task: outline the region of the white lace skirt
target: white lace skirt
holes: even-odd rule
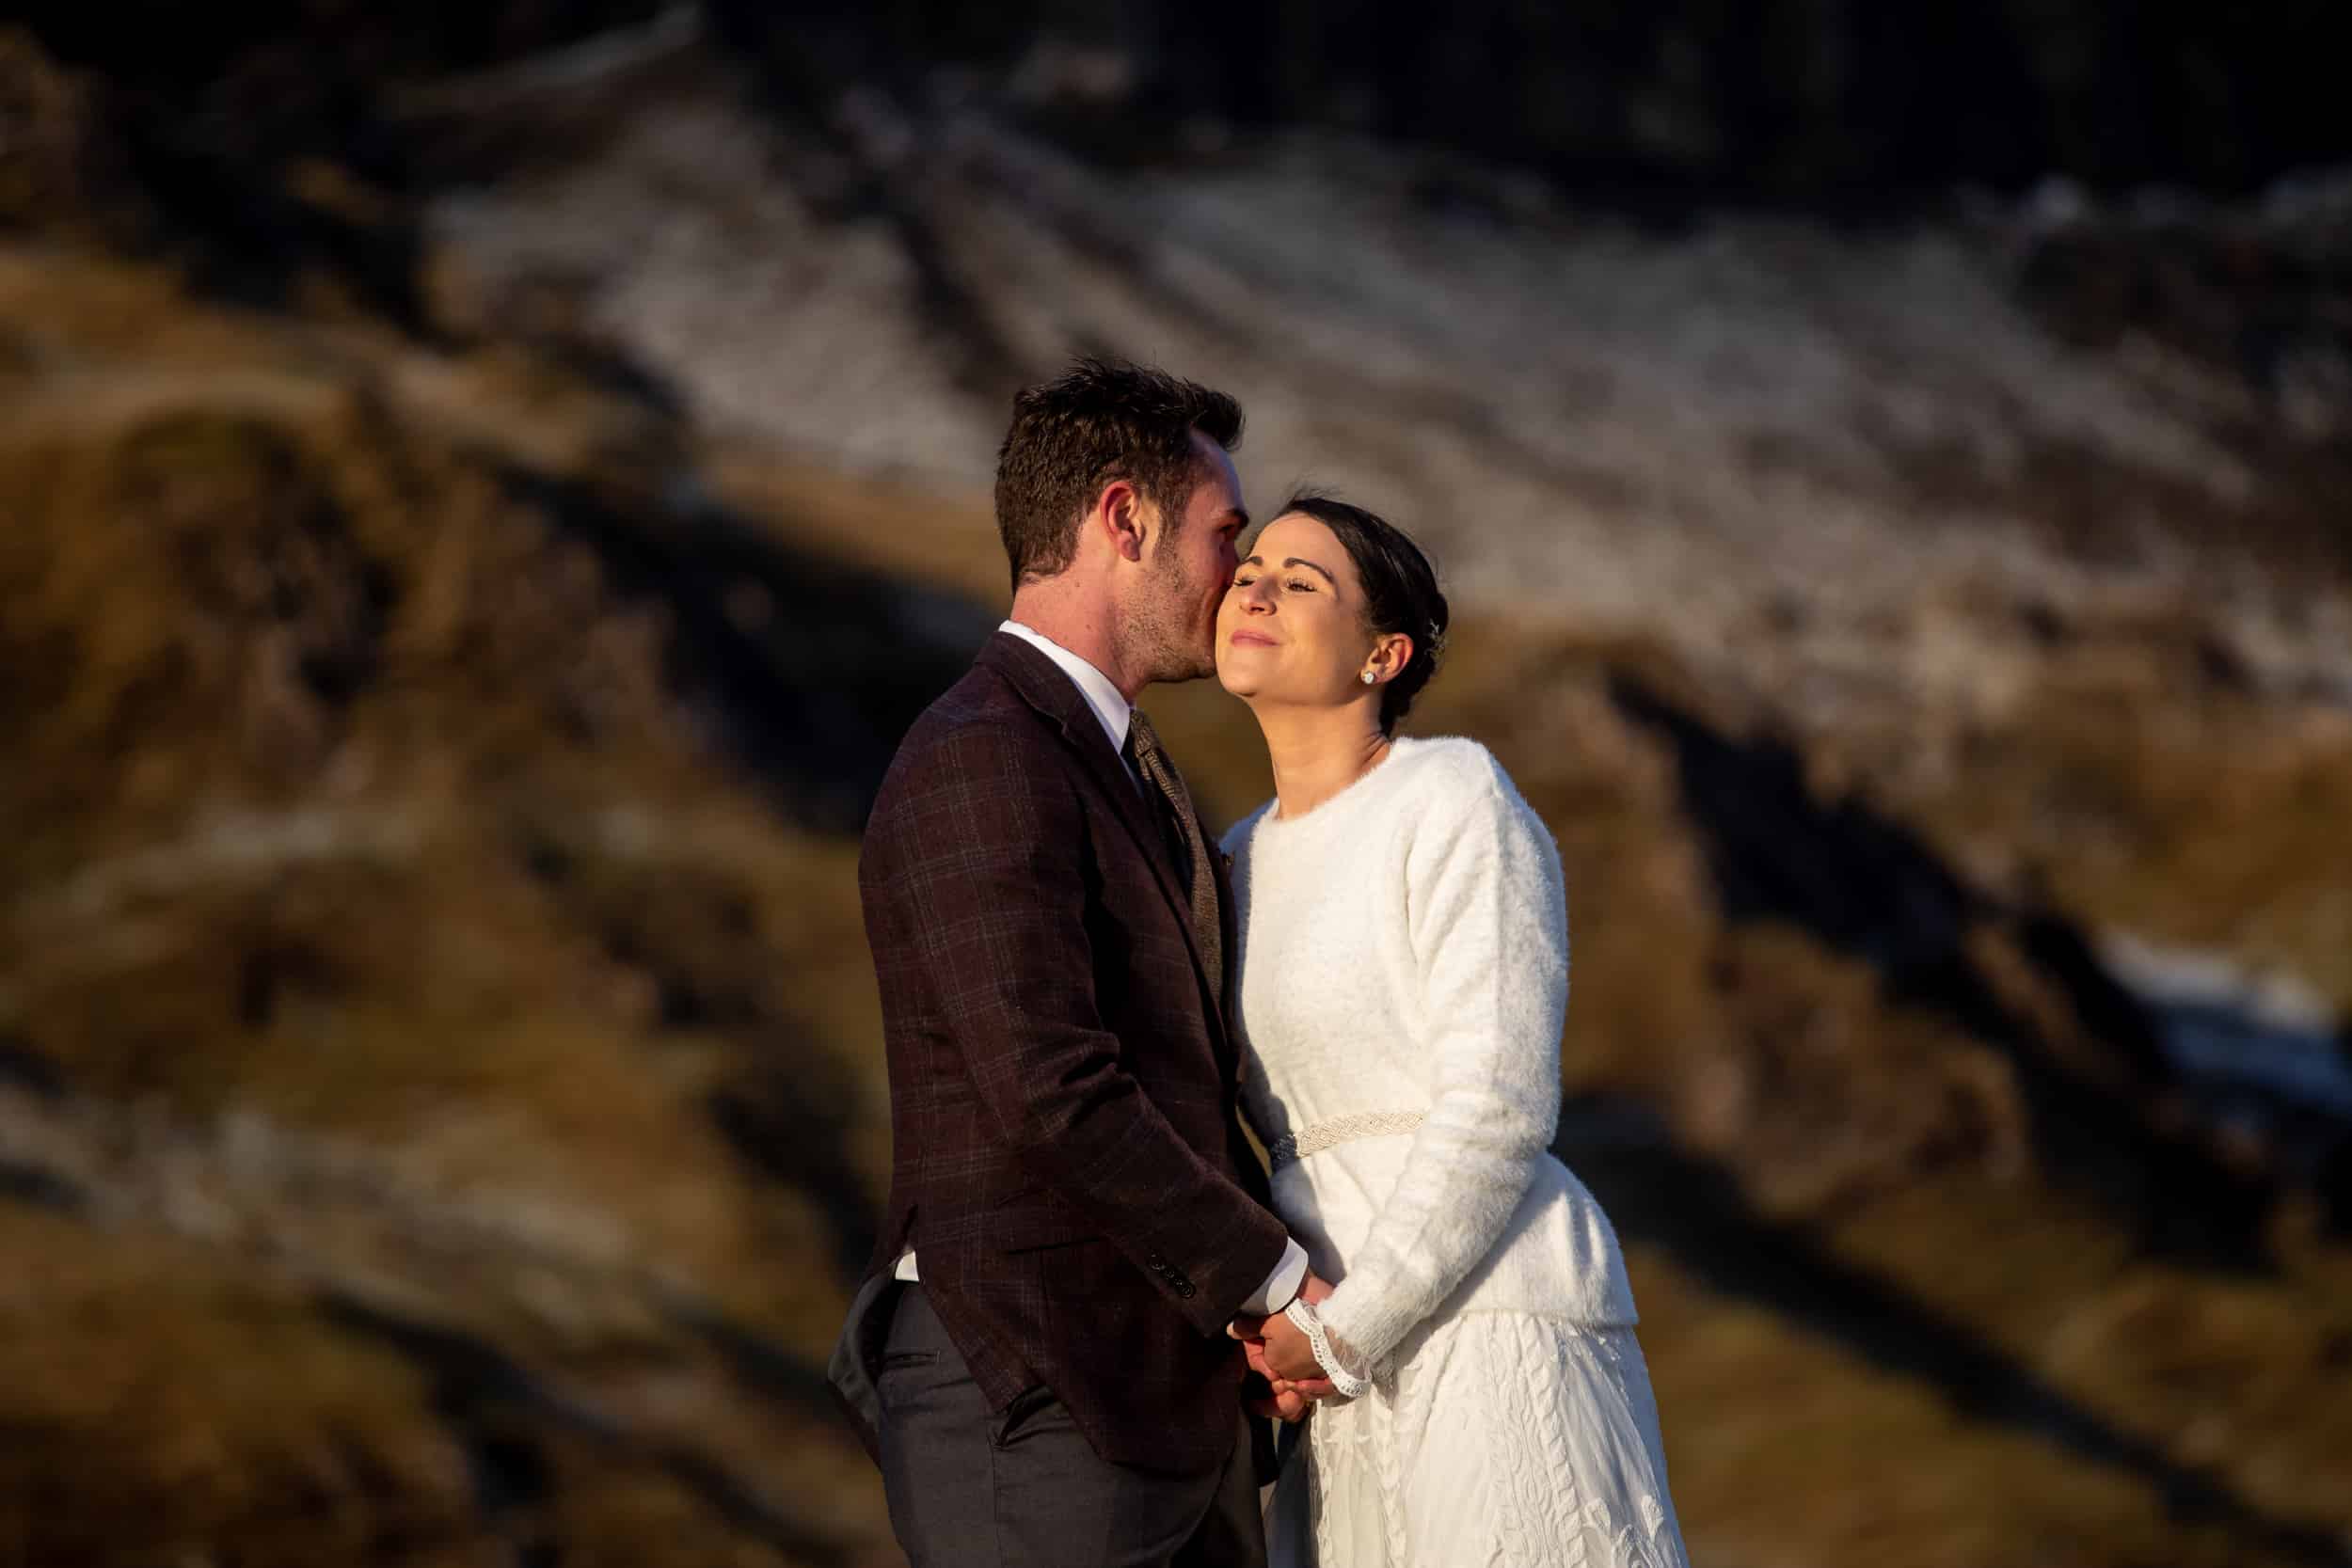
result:
[[[1424,1324],[1397,1348],[1362,1398],[1320,1405],[1278,1482],[1266,1517],[1272,1568],[1689,1568],[1667,1482],[1655,1400],[1634,1329],[1587,1326],[1528,1313],[1483,1310]]]

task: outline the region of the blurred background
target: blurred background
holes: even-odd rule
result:
[[[904,725],[958,673],[1008,600],[988,488],[1010,392],[1084,351],[1154,359],[1245,401],[1244,483],[1261,515],[1303,479],[1381,509],[1433,547],[1457,607],[1452,656],[1411,726],[1491,744],[1560,838],[1577,946],[1560,1152],[1605,1199],[1629,1250],[1687,1537],[1704,1567],[2345,1564],[2352,1548],[2352,136],[2341,4],[1620,0],[848,7],[519,0],[107,6],[83,0],[0,20],[0,1564],[200,1568],[894,1564],[876,1477],[829,1408],[818,1370],[874,1226],[888,1158],[877,1009],[852,880],[860,821]],[[1201,686],[1149,701],[1213,818],[1231,821],[1269,788],[1247,712]]]

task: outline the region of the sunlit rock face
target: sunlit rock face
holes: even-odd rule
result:
[[[1009,391],[1080,351],[1154,356],[1244,398],[1244,484],[1261,515],[1303,479],[1376,505],[1432,544],[1458,611],[1448,662],[1414,724],[1491,743],[1560,839],[1576,935],[1561,1149],[1606,1199],[1632,1258],[1684,1525],[1708,1561],[2013,1563],[2061,1539],[2084,1563],[2341,1561],[2352,1386],[2352,1174],[2341,1031],[2352,1004],[2352,640],[2342,502],[2352,463],[2344,185],[2321,172],[2225,198],[2140,198],[2054,182],[1861,228],[1685,200],[1668,225],[1517,171],[1326,130],[1197,124],[1150,160],[1080,132],[1159,89],[1143,45],[1024,53],[1006,72],[858,73],[855,30],[814,35],[802,86],[732,12],[491,12],[486,31],[337,34],[183,63],[106,55],[81,33],[0,43],[0,1562],[893,1561],[874,1479],[815,1375],[867,1243],[887,1154],[875,1002],[854,902],[855,830],[898,734],[985,635],[1004,599],[985,491]],[[1150,699],[1204,802],[1231,818],[1267,787],[1246,713],[1195,688]]]

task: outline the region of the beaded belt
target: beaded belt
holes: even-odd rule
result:
[[[1276,1170],[1343,1143],[1362,1139],[1413,1132],[1425,1119],[1425,1111],[1358,1113],[1318,1122],[1282,1137],[1267,1147],[1270,1168]]]

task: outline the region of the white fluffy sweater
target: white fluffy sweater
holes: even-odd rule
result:
[[[1533,1311],[1598,1325],[1637,1321],[1615,1235],[1596,1199],[1548,1150],[1556,1127],[1568,954],[1564,881],[1553,840],[1489,752],[1472,740],[1399,738],[1384,761],[1339,795],[1293,821],[1276,816],[1270,800],[1226,835],[1240,913],[1239,997],[1246,1110],[1269,1146],[1316,1128],[1355,1135],[1276,1170],[1274,1202],[1323,1275],[1338,1282],[1319,1317],[1356,1356],[1376,1364],[1439,1309]],[[1411,1131],[1378,1132],[1422,1112]]]

